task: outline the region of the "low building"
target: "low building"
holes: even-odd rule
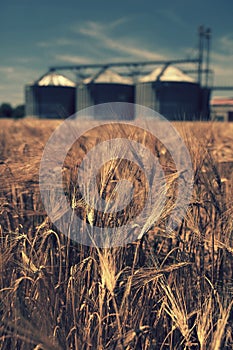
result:
[[[232,98],[228,97],[229,98],[223,97],[215,97],[215,98],[211,100],[211,116],[212,120],[221,121],[226,121],[233,122],[233,96]]]

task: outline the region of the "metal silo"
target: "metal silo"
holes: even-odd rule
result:
[[[75,102],[76,86],[74,82],[62,75],[54,72],[49,73],[44,75],[32,85],[27,85],[25,89],[26,111],[26,116],[35,116],[41,118],[66,118],[75,113]]]
[[[164,116],[170,120],[195,120],[201,117],[201,104],[202,90],[199,84],[194,81],[193,79],[176,67],[168,65],[168,66],[160,67],[151,72],[150,74],[140,78],[136,86],[136,103],[151,108]]]
[[[77,106],[76,104],[77,111],[79,111],[90,106],[104,103],[115,102],[123,102],[134,103],[134,86],[130,78],[123,77],[109,69],[101,69],[97,74],[90,78],[85,79],[82,83],[78,84],[77,89]],[[101,116],[95,115],[96,120],[102,117]],[[133,112],[132,117],[133,119]]]

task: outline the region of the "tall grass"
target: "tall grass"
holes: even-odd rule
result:
[[[165,224],[172,207],[176,190],[176,171],[170,156],[158,141],[144,135],[140,140],[158,156],[166,174],[168,182],[167,201],[160,220],[154,225],[150,221],[141,239],[123,247],[109,248],[88,247],[77,243],[57,231],[47,217],[40,198],[38,186],[38,168],[43,147],[56,123],[47,121],[42,125],[36,121],[8,122],[0,147],[1,162],[0,167],[0,316],[0,348],[4,350],[13,349],[73,349],[77,350],[106,349],[199,349],[204,350],[233,349],[232,319],[233,267],[232,224],[232,172],[224,170],[222,160],[229,162],[233,158],[232,137],[232,129],[225,130],[223,126],[197,123],[177,124],[191,154],[195,174],[193,196],[185,217],[173,235],[166,234]],[[64,189],[73,207],[85,222],[91,223],[90,209],[83,201],[76,180],[76,170],[81,158],[98,140],[98,135],[84,135],[68,154],[64,166]],[[124,175],[132,180],[139,195],[134,201],[134,210],[138,209],[147,193],[143,185],[143,174],[136,166],[117,160],[105,165],[99,174],[100,192],[105,192],[105,198],[111,197],[118,179]],[[138,138],[131,130],[125,130],[127,137]],[[72,152],[81,155],[78,159],[73,157]],[[137,226],[139,236],[142,228]],[[100,220],[111,220],[106,216]]]

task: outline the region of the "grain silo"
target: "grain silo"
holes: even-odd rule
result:
[[[75,103],[76,87],[75,83],[63,75],[59,74],[55,72],[49,72],[43,76],[32,85],[27,85],[25,89],[26,111],[26,116],[35,116],[41,118],[66,118],[75,113]]]
[[[168,65],[163,67],[158,67],[148,75],[141,77],[136,86],[136,103],[150,108],[158,112],[168,119],[171,120],[196,120],[200,118],[202,101],[202,90],[199,84],[197,83],[189,76],[176,67]]]
[[[77,89],[77,102],[76,107],[77,111],[81,110],[94,105],[112,102],[123,102],[134,103],[134,86],[130,78],[123,77],[117,73],[111,70],[105,68],[100,70],[97,74],[92,77],[85,79],[82,83],[78,84]],[[101,116],[93,116],[97,119],[101,118]],[[133,112],[132,117],[133,119]]]

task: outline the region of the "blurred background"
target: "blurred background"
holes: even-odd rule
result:
[[[71,69],[54,71],[65,76],[76,84],[89,77],[93,79],[105,63],[127,63],[157,61],[165,64],[152,66],[141,65],[132,71],[132,66],[110,67],[122,77],[130,76],[134,85],[143,75],[148,75],[157,68],[157,79],[167,61],[178,60],[202,60],[202,67],[197,64],[175,65],[204,87],[211,87],[210,103],[218,108],[226,104],[231,105],[233,93],[233,32],[232,21],[233,3],[229,0],[225,0],[221,2],[213,1],[197,1],[188,3],[183,0],[173,2],[169,0],[161,1],[149,1],[143,2],[138,0],[110,1],[87,1],[83,2],[71,0],[67,2],[58,0],[50,2],[43,0],[38,3],[27,0],[3,2],[0,6],[0,36],[2,49],[0,53],[0,104],[4,104],[0,110],[0,116],[19,116],[25,104],[25,85],[38,85],[39,78],[44,76],[52,68],[68,66],[78,66],[78,70]],[[99,64],[96,71],[81,66]],[[80,109],[75,99],[74,110]],[[163,81],[175,81],[164,77]],[[9,104],[13,108],[13,112],[9,112]],[[209,75],[205,74],[205,69],[209,69]],[[65,110],[63,117],[70,111]],[[203,41],[199,41],[201,32]],[[200,80],[200,69],[202,69],[202,76]],[[55,84],[47,81],[47,85]],[[141,104],[147,104],[140,99]],[[59,82],[54,85],[63,85]],[[20,106],[15,113],[15,108]],[[46,100],[42,104],[48,104]]]

